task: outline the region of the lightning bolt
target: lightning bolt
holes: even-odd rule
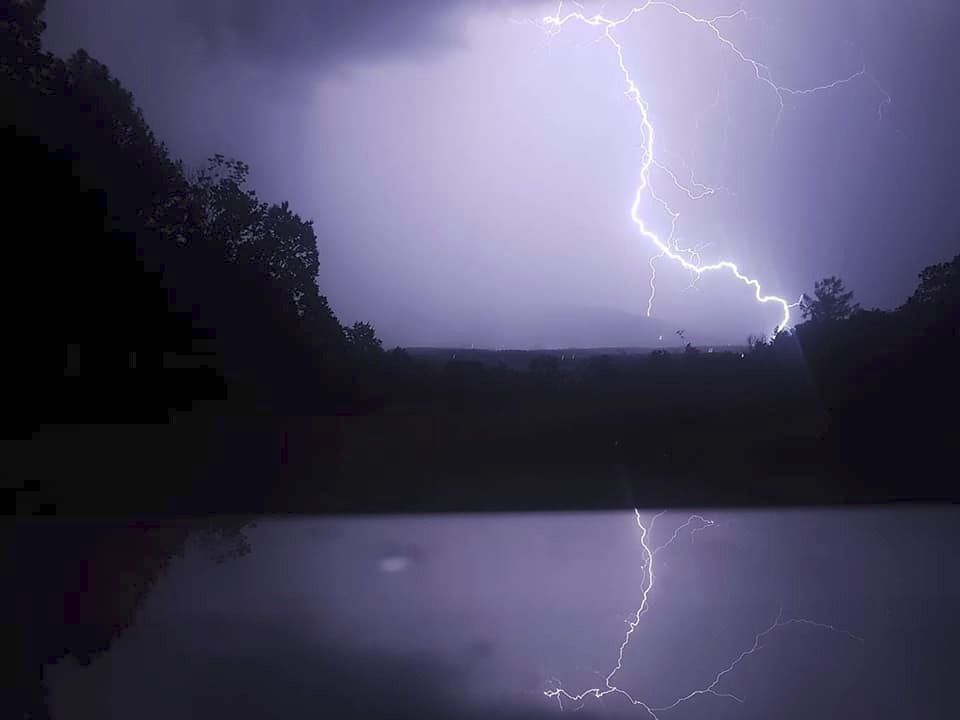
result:
[[[651,174],[654,169],[662,173],[691,200],[699,200],[715,194],[721,190],[697,183],[691,172],[689,185],[654,156],[656,133],[650,118],[649,108],[634,80],[625,60],[623,47],[614,34],[615,30],[643,12],[657,8],[673,14],[682,20],[700,27],[753,73],[756,79],[772,92],[778,104],[777,124],[784,110],[786,97],[811,95],[832,90],[861,79],[869,80],[883,96],[878,109],[878,117],[882,120],[884,108],[892,103],[892,99],[865,67],[847,76],[822,85],[806,88],[794,88],[777,82],[766,64],[746,54],[722,31],[722,25],[738,18],[751,19],[742,7],[734,12],[707,17],[700,17],[667,0],[647,0],[614,20],[601,14],[587,15],[581,2],[574,2],[575,10],[564,13],[564,1],[560,0],[555,14],[544,17],[539,25],[551,36],[557,34],[567,23],[576,21],[603,30],[597,41],[605,40],[614,53],[626,87],[625,95],[635,104],[640,114],[643,155],[640,170],[640,179],[630,210],[630,217],[643,236],[653,244],[657,251],[650,259],[650,293],[647,306],[647,316],[651,316],[656,296],[656,260],[666,257],[692,274],[691,287],[706,272],[727,271],[743,284],[752,288],[757,303],[778,305],[782,316],[775,332],[780,332],[789,325],[791,308],[798,306],[779,296],[764,293],[758,280],[747,275],[730,259],[702,265],[700,254],[703,245],[693,248],[680,246],[676,236],[680,214],[672,209],[668,202],[654,191]],[[648,227],[640,214],[640,204],[647,194],[671,216],[670,234],[665,240]]]
[[[660,714],[674,709],[698,696],[707,695],[740,703],[745,702],[741,696],[718,689],[725,677],[731,673],[745,660],[759,651],[765,639],[776,630],[793,625],[803,625],[844,635],[860,643],[864,642],[861,637],[832,625],[803,618],[783,618],[782,607],[773,622],[755,635],[753,642],[726,666],[721,669],[707,685],[695,689],[665,705],[653,706],[641,699],[635,697],[615,683],[615,677],[623,669],[624,654],[638,625],[650,606],[650,597],[655,584],[654,560],[656,556],[674,544],[686,529],[690,528],[691,543],[695,534],[717,524],[699,515],[692,515],[676,529],[668,540],[655,548],[650,547],[649,538],[656,520],[663,515],[664,510],[652,517],[648,528],[643,523],[639,510],[635,509],[636,522],[639,527],[643,561],[641,568],[643,575],[640,604],[628,622],[628,628],[618,650],[616,663],[603,680],[603,685],[588,689],[575,694],[568,691],[557,681],[554,688],[544,691],[544,696],[556,700],[561,710],[565,710],[564,701],[578,703],[577,709],[583,708],[586,698],[601,699],[609,695],[617,694],[627,699],[632,705],[640,707],[654,720],[661,720]]]

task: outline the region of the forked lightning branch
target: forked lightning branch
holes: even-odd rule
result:
[[[891,99],[865,67],[825,84],[807,88],[792,88],[776,81],[767,65],[746,54],[724,32],[723,28],[732,21],[747,16],[742,8],[734,12],[710,17],[697,16],[673,3],[662,0],[650,0],[634,7],[618,18],[610,18],[600,14],[588,14],[581,3],[570,3],[575,9],[567,11],[562,0],[555,14],[544,17],[539,24],[552,34],[557,34],[569,23],[576,22],[597,28],[611,50],[625,85],[625,94],[639,110],[643,152],[638,184],[630,210],[630,217],[644,238],[652,244],[655,253],[650,260],[651,273],[647,315],[651,316],[656,296],[656,261],[665,257],[694,275],[693,281],[710,272],[726,272],[751,289],[758,303],[778,305],[782,313],[777,326],[777,332],[789,326],[792,308],[798,304],[779,296],[765,293],[759,280],[745,274],[734,260],[725,259],[705,264],[700,261],[703,244],[693,247],[682,247],[677,236],[680,215],[654,187],[653,169],[660,171],[691,200],[698,200],[714,194],[717,189],[692,181],[687,185],[656,156],[657,133],[651,120],[649,106],[635,83],[627,61],[625,49],[616,36],[616,30],[636,17],[647,12],[669,13],[681,21],[690,23],[702,29],[708,41],[716,42],[771,92],[778,105],[778,118],[783,111],[786,97],[815,94],[832,90],[856,81],[871,81],[882,96],[877,112],[882,119],[884,107],[891,103]],[[651,229],[641,214],[641,203],[647,196],[663,209],[670,219],[670,232],[665,237]]]
[[[698,515],[691,515],[675,530],[667,541],[652,548],[650,537],[656,520],[665,513],[661,512],[651,518],[648,526],[644,524],[639,510],[635,510],[636,523],[639,529],[642,580],[639,606],[628,622],[628,628],[619,647],[615,664],[605,677],[602,685],[575,692],[571,692],[559,685],[544,691],[546,698],[555,699],[561,709],[581,709],[588,700],[600,700],[608,696],[620,696],[655,720],[663,720],[662,715],[700,696],[711,696],[722,700],[743,703],[743,698],[734,692],[725,689],[724,681],[747,659],[759,651],[765,639],[779,629],[789,626],[798,625],[841,634],[862,644],[862,638],[835,626],[804,618],[783,618],[781,610],[771,624],[756,634],[752,642],[730,662],[719,670],[710,682],[700,687],[696,687],[667,703],[654,705],[634,695],[623,687],[618,677],[622,674],[625,656],[641,620],[649,610],[656,579],[655,558],[666,550],[688,531],[690,536],[714,526],[715,522]]]

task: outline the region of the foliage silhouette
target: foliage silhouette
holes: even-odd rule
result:
[[[374,327],[371,324],[363,322],[357,322],[352,326],[345,329],[346,338],[351,347],[355,348],[358,352],[370,354],[378,353],[382,351],[382,343],[376,335]]]
[[[814,295],[813,299],[805,293],[801,296],[800,307],[804,319],[815,322],[824,322],[848,319],[853,314],[859,310],[859,304],[852,303],[853,292],[845,290],[842,280],[835,276],[831,276],[815,282]]]

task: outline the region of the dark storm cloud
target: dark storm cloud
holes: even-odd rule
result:
[[[257,0],[221,0],[217,2],[195,2],[191,0],[177,0],[178,13],[185,24],[199,32],[209,50],[218,55],[284,66],[308,66],[312,69],[321,69],[345,60],[374,61],[393,56],[421,56],[448,49],[462,41],[462,26],[458,16],[466,9],[489,9],[505,6],[504,0],[411,0],[402,2],[395,0],[372,0],[358,3],[351,0],[280,0],[268,3]]]

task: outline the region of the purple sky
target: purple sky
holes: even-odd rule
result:
[[[218,2],[115,0],[49,0],[48,45],[61,54],[85,46],[131,88],[162,139],[191,167],[218,151],[250,162],[255,186],[267,200],[288,199],[301,214],[314,219],[320,240],[321,286],[342,320],[371,319],[388,344],[551,345],[600,343],[646,345],[683,327],[694,343],[741,342],[749,332],[770,331],[780,318],[776,307],[756,305],[749,290],[726,273],[703,276],[697,289],[686,291],[691,276],[661,261],[653,322],[642,322],[650,293],[648,260],[655,250],[630,221],[629,212],[643,159],[639,115],[625,95],[615,56],[594,28],[570,25],[553,38],[529,22],[557,9],[532,2],[343,2],[225,0]],[[957,253],[960,210],[952,192],[960,180],[955,119],[960,113],[960,55],[955,49],[960,13],[954,2],[871,0],[745,2],[749,16],[722,25],[741,50],[767,63],[776,82],[799,89],[826,84],[866,68],[871,75],[817,95],[789,97],[778,123],[776,94],[708,32],[664,7],[653,7],[617,30],[627,65],[646,101],[657,133],[657,158],[681,176],[729,190],[696,202],[686,200],[655,170],[655,185],[682,215],[678,235],[689,247],[709,243],[702,260],[733,259],[767,291],[793,299],[822,276],[838,273],[866,306],[895,307],[910,293],[920,268]],[[677,5],[705,17],[737,10],[736,1],[692,0]],[[648,198],[641,209],[654,230],[669,232],[669,217]],[[603,13],[617,17],[625,5],[609,1]],[[877,117],[885,92],[893,99]]]
[[[597,686],[612,666],[644,585],[640,534],[633,512],[610,513],[265,519],[248,533],[252,554],[218,566],[197,546],[175,561],[148,597],[134,625],[105,653],[84,669],[67,659],[48,670],[54,719],[195,717],[372,718],[560,718],[560,709],[542,693],[560,683],[571,692]],[[735,659],[778,614],[828,623],[862,637],[862,644],[841,633],[799,624],[777,629],[717,687],[745,701],[703,696],[660,716],[665,720],[841,717],[849,719],[954,718],[960,587],[953,560],[960,527],[955,509],[910,509],[705,513],[716,524],[691,536],[685,529],[657,558],[648,611],[630,640],[616,685],[653,704],[666,704],[708,683]],[[589,702],[575,717],[645,718],[644,713],[615,696]],[[648,540],[651,548],[665,543],[689,515],[672,511],[658,518]],[[640,513],[647,526],[654,512]]]

